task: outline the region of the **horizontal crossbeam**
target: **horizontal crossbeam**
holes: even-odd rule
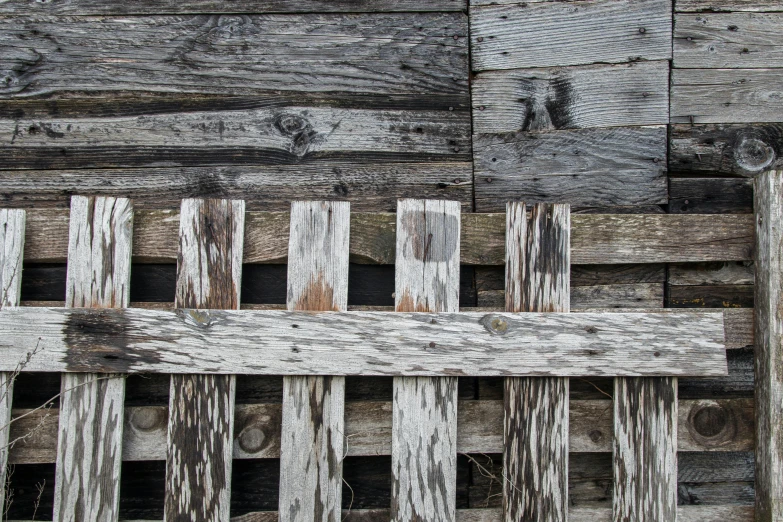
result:
[[[24,371],[133,373],[289,375],[548,376],[714,376],[727,374],[722,313],[696,311],[676,314],[636,313],[425,313],[192,310],[20,308],[0,312],[0,371],[12,371],[24,362]]]

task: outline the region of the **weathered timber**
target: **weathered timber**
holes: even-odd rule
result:
[[[614,399],[614,447],[613,452],[614,474],[613,516],[615,520],[676,520],[677,504],[677,379],[672,377],[656,378],[615,378]]]
[[[753,285],[755,280],[753,263],[748,262],[726,262],[722,263],[673,264],[669,267],[668,278],[668,284],[674,285]]]
[[[199,520],[215,522],[228,522],[230,508],[234,406],[236,379],[234,375],[184,375],[180,372],[171,378],[169,405],[164,521]],[[175,304],[182,307],[239,309],[244,235],[244,202],[237,200],[202,200],[190,199],[182,201]],[[221,342],[206,346],[209,357],[222,356]],[[201,312],[192,309],[191,314],[198,316]]]
[[[395,212],[397,199],[411,196],[452,199],[472,208],[472,167],[470,163],[449,162],[435,163],[355,163],[329,160],[329,167],[317,164],[197,167],[178,168],[45,170],[0,170],[0,193],[6,205],[36,209],[67,206],[71,193],[83,194],[132,197],[136,209],[164,208],[179,209],[181,199],[196,197],[246,198],[247,210],[288,211],[292,201],[303,198],[349,200],[354,211],[377,212]]]
[[[135,309],[119,310],[90,310],[26,307],[0,312],[0,327],[5,333],[0,345],[8,357],[0,361],[0,371],[13,371],[14,363],[40,344],[40,353],[28,362],[25,371],[196,373],[271,375],[546,376],[587,376],[726,375],[723,313],[694,311],[687,313],[550,313],[546,314],[476,313],[447,313],[325,312],[319,313],[249,310],[238,311],[179,309],[175,311]],[[219,357],[213,347],[221,346]]]
[[[472,68],[477,71],[503,69],[575,65],[602,62],[618,63],[639,60],[668,60],[671,56],[671,0],[646,0],[642,2],[600,0],[593,2],[578,3],[538,2],[474,7],[471,11],[471,48]]]
[[[664,306],[664,283],[637,283],[635,284],[620,284],[571,287],[570,302],[572,306],[583,311],[591,309],[626,308],[643,308],[647,309]],[[497,310],[502,309],[505,302],[505,292],[501,290],[487,290],[477,290],[477,306]]]
[[[280,507],[280,519],[285,522],[341,522],[342,471],[345,452],[345,420],[344,416],[345,378],[336,376],[291,376],[284,378],[282,412]],[[348,289],[350,206],[347,202],[294,202],[291,207],[291,231],[289,249],[287,309],[293,311],[347,311]]]
[[[686,171],[737,174],[750,177],[770,168],[778,168],[783,166],[783,125],[776,123],[767,124],[733,125],[671,125],[669,168],[674,171]]]
[[[68,373],[61,376],[60,411],[54,493],[54,521],[98,520],[111,522],[119,519],[120,474],[123,444],[125,377],[87,373]],[[65,306],[69,308],[127,308],[130,300],[131,255],[133,228],[133,207],[129,199],[74,196],[71,201],[70,224]]]
[[[568,519],[569,395],[569,381],[565,378],[505,378],[504,385],[503,509],[505,522],[529,520],[560,522]],[[570,207],[566,204],[538,204],[533,206],[529,218],[524,203],[508,203],[507,208],[505,308],[507,312],[570,312]]]
[[[522,132],[474,136],[476,210],[480,212],[496,212],[505,208],[505,202],[510,198],[520,198],[528,202],[545,202],[555,199],[575,205],[632,205],[661,204],[667,201],[666,178],[666,127],[630,127],[566,130],[543,132]]]
[[[722,0],[718,1],[714,0],[675,0],[675,10],[679,12],[732,12],[736,11],[743,12],[766,12],[783,11],[783,7],[778,0]]]
[[[213,15],[126,17],[9,17],[0,19],[0,44],[4,49],[3,68],[6,72],[0,97],[7,98],[74,92],[86,93],[115,91],[244,94],[294,99],[298,92],[365,94],[440,94],[451,98],[468,97],[467,17],[461,13],[402,13],[396,14]],[[227,129],[233,126],[230,120],[225,121]]]
[[[708,214],[731,213],[753,213],[753,204],[752,180],[744,178],[673,178],[669,178],[669,192],[670,196],[669,209],[670,213],[697,213]]]
[[[739,261],[752,259],[754,228],[753,215],[614,215],[572,215],[571,255],[573,265],[595,264],[606,265],[632,263]],[[175,262],[177,255],[179,212],[167,210],[136,211],[134,221],[134,262]],[[466,214],[462,217],[460,263],[471,265],[503,265],[505,261],[505,213],[489,214]],[[375,214],[353,213],[351,217],[351,262],[394,265],[396,233],[395,214],[379,213]],[[243,263],[285,263],[288,254],[289,214],[281,212],[249,212],[246,217],[246,231]],[[27,214],[25,261],[50,263],[65,262],[67,248],[68,211],[56,209],[41,209]]]
[[[673,39],[673,67],[678,68],[758,68],[783,67],[783,36],[778,29],[783,23],[783,13],[727,13],[713,14],[676,14]]]
[[[0,137],[7,145],[0,150],[0,159],[4,168],[100,168],[146,166],[153,167],[259,164],[290,164],[315,161],[402,162],[470,161],[470,120],[467,111],[401,110],[353,109],[293,106],[271,107],[247,110],[200,111],[105,117],[61,117],[0,119]]]
[[[668,285],[667,306],[674,307],[707,308],[752,308],[754,304],[754,289],[752,285]]]
[[[0,209],[0,310],[19,306],[20,302],[25,236],[25,222],[26,214],[24,210],[16,210]],[[12,372],[0,372],[0,482],[3,486],[0,490],[0,505],[5,506],[8,454],[12,446],[9,447],[11,423],[14,382],[16,373]],[[20,366],[24,363],[25,358],[17,361]]]
[[[454,522],[456,518],[457,445],[457,379],[456,374],[439,378],[399,376],[393,381],[392,473],[391,520],[395,522],[417,521],[426,522]],[[455,201],[401,200],[398,204],[397,217],[395,280],[395,312],[458,312],[459,305],[460,237],[460,205]],[[424,349],[437,352],[443,337],[433,337],[428,341],[417,344]],[[422,363],[422,355],[413,355],[407,360],[415,367]],[[470,357],[462,350],[456,350],[457,358]]]
[[[670,115],[672,123],[733,123],[776,122],[783,121],[783,104],[779,103],[783,92],[783,76],[780,69],[673,69],[671,75],[671,110]]]
[[[518,69],[506,71],[491,71],[479,73],[472,82],[472,99],[474,134],[525,131],[643,125],[668,125],[669,67],[667,60],[616,65],[594,65],[581,67]]]
[[[754,204],[756,213],[755,302],[755,395],[757,403],[756,442],[756,521],[767,521],[783,519],[783,408],[783,324],[781,294],[783,283],[783,260],[781,256],[783,209],[783,171],[769,171],[756,178]]]

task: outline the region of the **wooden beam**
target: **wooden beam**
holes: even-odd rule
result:
[[[185,375],[172,375],[170,389],[164,521],[207,520],[217,522],[227,522],[229,518],[231,485],[233,424],[236,379],[234,375]],[[175,305],[195,308],[239,309],[244,235],[244,202],[235,200],[203,200],[189,199],[182,202]],[[221,342],[207,346],[209,357],[223,357]],[[200,314],[193,310],[194,317]]]
[[[569,382],[567,378],[505,378],[504,385],[503,513],[505,521],[534,520],[541,522],[564,522],[568,517],[569,399]],[[508,203],[507,211],[505,306],[507,312],[570,312],[570,206],[562,204],[535,204],[529,217],[523,203]]]
[[[118,521],[124,415],[125,377],[92,373],[66,373],[61,376],[60,409],[54,496],[54,521],[67,521],[83,519],[110,521]],[[71,211],[65,304],[67,308],[127,308],[130,300],[131,253],[133,228],[133,209],[130,199],[74,196],[71,201]]]
[[[783,259],[780,254],[783,238],[783,171],[769,171],[756,178],[754,204],[756,216],[755,303],[755,394],[757,405],[756,456],[756,521],[765,522],[783,519],[783,423],[783,297],[781,293],[783,286]]]
[[[284,522],[341,522],[342,470],[345,453],[345,420],[344,416],[345,378],[338,376],[287,376],[283,382],[280,494],[280,519]],[[287,309],[293,311],[347,311],[348,289],[350,206],[348,202],[294,202],[291,207],[291,231],[289,249]]]
[[[392,472],[391,520],[395,522],[415,521],[426,522],[454,522],[456,517],[457,433],[457,376],[443,378],[397,377],[393,382]],[[395,312],[457,312],[459,308],[460,230],[460,205],[455,201],[400,200],[397,211],[397,226],[395,292]],[[434,337],[418,346],[437,352],[442,339]],[[411,355],[409,362],[419,366],[422,356]],[[459,358],[461,350],[455,353]]]

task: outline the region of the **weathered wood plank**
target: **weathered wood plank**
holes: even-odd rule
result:
[[[670,377],[657,378],[616,378],[614,386],[614,448],[613,452],[614,474],[613,519],[618,520],[677,520],[677,379]]]
[[[781,302],[781,288],[783,284],[783,260],[781,256],[783,209],[783,171],[769,171],[756,178],[754,203],[756,215],[755,300],[755,395],[757,403],[756,458],[756,520],[762,521],[783,519],[783,419],[783,328]]]
[[[732,123],[775,122],[783,121],[783,105],[779,102],[783,94],[783,76],[780,69],[673,69],[671,75],[671,123]]]
[[[0,139],[7,145],[0,150],[0,160],[5,168],[101,168],[147,166],[152,167],[259,164],[288,164],[306,162],[354,161],[405,162],[470,161],[470,119],[466,111],[402,110],[385,110],[295,106],[243,110],[191,111],[133,116],[20,118],[0,120]]]
[[[669,66],[667,60],[616,65],[601,65],[561,68],[540,68],[482,72],[475,77],[472,84],[472,98],[474,134],[598,127],[668,124]]]
[[[604,265],[634,263],[737,261],[752,259],[754,224],[753,215],[674,215],[590,214],[572,216],[572,263],[577,265],[592,264]],[[465,214],[462,218],[460,259],[463,264],[502,266],[505,262],[505,213],[489,214]],[[375,214],[353,213],[351,219],[351,261],[372,264],[394,264],[396,227],[394,214]],[[179,213],[168,210],[135,212],[134,248],[134,262],[175,262]],[[284,263],[288,254],[289,214],[280,212],[249,212],[246,218],[246,236],[243,263]],[[43,209],[28,213],[25,261],[55,263],[65,262],[67,247],[68,211],[56,209]]]
[[[637,283],[635,284],[621,284],[572,287],[570,298],[571,305],[583,311],[590,309],[625,308],[645,308],[664,307],[664,283]],[[477,292],[477,306],[497,310],[503,309],[505,301],[505,292],[501,290],[479,290]]]
[[[530,520],[559,522],[568,519],[569,392],[569,381],[565,378],[505,378],[504,383],[504,452],[503,510],[505,521]],[[566,204],[538,204],[533,206],[529,218],[524,203],[508,203],[507,210],[505,308],[507,312],[570,312],[570,207]]]
[[[25,231],[26,211],[19,210],[0,209],[0,310],[19,306],[20,300],[25,238]],[[0,506],[5,506],[7,465],[9,460],[9,448],[13,397],[15,373],[11,372],[0,372],[0,486]],[[21,359],[18,364],[22,365],[25,359]]]
[[[403,377],[394,379],[393,392],[391,521],[453,522],[456,517],[457,441],[457,376],[443,378]],[[455,201],[402,200],[398,203],[395,275],[395,312],[457,312],[459,308],[460,233],[461,206]],[[433,337],[422,345],[425,352],[437,348],[442,339]],[[413,355],[408,361],[414,365],[421,364],[421,355]]]
[[[547,376],[587,376],[726,375],[723,313],[694,311],[687,313],[613,313],[595,312],[575,314],[445,313],[328,312],[318,313],[249,310],[237,311],[180,309],[176,311],[135,309],[97,311],[54,308],[23,308],[0,312],[0,328],[6,333],[0,344],[8,357],[0,361],[0,371],[13,371],[14,363],[40,343],[43,352],[30,360],[25,371],[196,373],[270,375]],[[214,346],[221,346],[220,357],[214,355]]]
[[[310,521],[341,522],[342,469],[345,452],[345,420],[344,415],[345,377],[318,376],[302,377],[284,377],[282,412],[280,504],[280,520],[288,522]],[[348,299],[349,233],[350,229],[350,204],[343,202],[294,202],[291,207],[291,232],[289,246],[287,310],[318,311],[346,311]]]
[[[641,2],[625,0],[600,0],[593,2],[540,2],[477,6],[471,9],[471,44],[472,68],[477,71],[497,69],[575,65],[602,62],[619,63],[639,60],[668,60],[671,56],[671,0],[646,0]]]
[[[402,13],[396,14],[213,15],[118,17],[7,17],[0,20],[0,44],[4,49],[6,77],[0,99],[72,92],[158,92],[242,94],[294,99],[298,92],[362,94],[439,94],[454,99],[468,97],[467,17],[462,13]]]
[[[477,135],[474,139],[476,212],[496,212],[505,208],[505,202],[510,198],[519,198],[529,202],[545,202],[555,199],[575,205],[603,205],[608,206],[661,204],[667,201],[666,178],[666,127],[631,127],[567,130],[544,132],[523,132],[489,135]]]
[[[760,68],[783,67],[783,37],[778,30],[783,23],[783,13],[729,13],[713,14],[675,14],[673,49],[673,66],[677,68]]]
[[[670,196],[669,209],[670,213],[699,213],[704,214],[741,213],[748,214],[753,212],[752,202],[753,198],[752,185],[752,180],[745,178],[678,178],[670,177],[669,182],[669,192]]]
[[[686,171],[737,174],[750,177],[768,169],[783,167],[783,124],[769,124],[735,125],[671,125],[669,169],[679,171]]]
[[[783,11],[783,7],[778,0],[722,0],[718,1],[714,0],[675,0],[675,12],[732,12],[736,11],[745,12],[766,12]]]
[[[755,280],[753,263],[748,262],[727,262],[723,263],[679,264],[674,264],[669,267],[668,280],[669,285],[753,285]]]
[[[234,375],[180,375],[171,377],[168,426],[165,507],[164,520],[172,521],[196,519],[215,522],[228,521],[230,507],[234,405],[236,379]],[[191,200],[182,201],[175,304],[182,307],[239,309],[240,300],[242,257],[244,238],[244,202],[236,200]],[[222,356],[221,342],[208,345],[209,357]]]
[[[96,520],[116,521],[119,517],[120,474],[122,455],[125,385],[124,377],[89,373],[68,373],[61,376],[61,393],[54,496],[54,521]],[[66,308],[125,308],[129,306],[132,238],[133,232],[133,208],[129,199],[74,196],[71,201],[69,247],[66,282]]]

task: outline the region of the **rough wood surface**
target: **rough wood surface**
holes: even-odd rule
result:
[[[29,18],[6,17],[0,20],[0,44],[4,49],[5,80],[0,98],[26,97],[67,92],[175,92],[265,95],[276,100],[300,92],[404,95],[439,94],[455,99],[468,96],[467,17],[461,13],[402,13],[379,16],[373,14],[223,15],[116,17],[62,17],[40,16]]]
[[[783,408],[783,324],[781,294],[783,283],[783,261],[781,257],[783,209],[783,171],[769,171],[755,179],[756,234],[755,283],[755,395],[757,403],[756,458],[756,521],[767,521],[783,519]]]
[[[569,395],[569,380],[564,378],[505,378],[504,383],[504,452],[503,508],[505,521],[531,520],[559,522],[568,519]],[[528,217],[525,204],[509,203],[507,208],[505,308],[508,312],[570,312],[570,207],[563,204],[536,204]]]
[[[396,378],[393,383],[392,472],[391,521],[452,522],[456,519],[457,441],[457,376],[441,378],[411,377]],[[459,306],[460,236],[461,210],[457,201],[402,200],[398,203],[395,275],[395,312],[458,312]],[[425,351],[437,351],[443,337],[433,337],[428,341],[417,344]],[[422,358],[420,354],[409,357],[409,364],[420,365]],[[458,357],[466,356],[461,349],[457,351]],[[441,323],[436,318],[431,323]]]
[[[675,10],[678,12],[733,12],[737,11],[744,12],[766,12],[783,11],[783,7],[778,0],[675,0]]]
[[[704,178],[700,177],[688,178],[679,178],[669,177],[669,213],[698,213],[705,214],[738,213],[750,214],[753,210],[753,199],[752,180],[745,178]]]
[[[22,274],[24,253],[26,212],[21,210],[0,209],[0,310],[16,307],[20,304]],[[0,372],[0,482],[3,486],[0,490],[0,507],[5,505],[7,465],[10,447],[9,446],[11,425],[13,394],[15,376],[13,372]],[[21,365],[25,358],[16,362]]]
[[[618,63],[639,60],[668,60],[671,56],[671,0],[599,0],[594,2],[536,2],[474,7],[471,11],[471,48],[472,68],[477,71],[497,69],[575,65],[602,62]]]
[[[76,521],[84,519],[107,521],[118,521],[124,415],[125,377],[87,373],[69,373],[61,375],[61,393],[54,498],[54,521]],[[74,196],[71,201],[69,244],[65,307],[108,308],[127,308],[130,301],[131,252],[133,229],[133,208],[129,199]]]
[[[613,516],[615,520],[641,521],[650,520],[677,520],[677,379],[670,377],[657,378],[615,378],[614,395],[614,449],[613,453],[614,475]]]
[[[503,210],[508,199],[519,198],[529,202],[545,202],[555,200],[578,205],[640,205],[665,203],[667,199],[665,166],[666,162],[666,127],[630,127],[566,130],[543,132],[523,132],[489,135],[477,135],[474,139],[476,212],[497,212]]]
[[[474,78],[472,85],[472,98],[474,134],[489,133],[638,125],[668,125],[669,64],[666,60],[615,65],[597,65],[580,67],[519,69],[508,71],[491,71],[480,73]]]
[[[230,508],[234,406],[236,380],[234,375],[172,375],[170,387],[164,520],[171,521],[200,520],[215,522],[228,522]],[[240,301],[242,258],[244,238],[244,202],[236,200],[201,200],[191,199],[182,201],[175,305],[181,307],[238,309]],[[222,356],[222,343],[217,342],[206,345],[208,357]],[[193,309],[192,314],[198,316],[199,312]]]
[[[783,36],[778,29],[783,23],[783,13],[722,13],[718,14],[704,13],[702,14],[676,14],[673,47],[673,66],[677,68],[758,68],[783,67]]]
[[[677,171],[686,171],[737,174],[749,177],[768,169],[783,167],[783,125],[776,123],[769,124],[731,125],[671,125],[669,169]]]
[[[783,104],[779,103],[783,92],[783,76],[780,69],[673,69],[671,75],[671,110],[670,115],[672,123],[730,123],[779,122],[783,121]]]
[[[342,475],[343,460],[345,453],[345,420],[344,415],[345,377],[319,376],[299,377],[284,377],[282,412],[280,507],[280,520],[287,522],[341,522]],[[347,311],[348,286],[350,205],[344,202],[294,202],[291,207],[291,231],[289,247],[287,310],[318,311]]]

